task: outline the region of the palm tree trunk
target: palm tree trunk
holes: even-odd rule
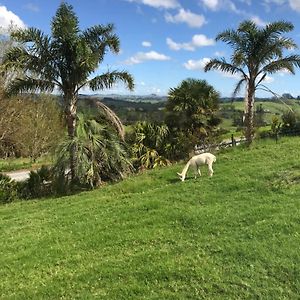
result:
[[[69,139],[73,142],[76,136],[76,129],[77,107],[77,99],[74,95],[70,93],[66,93],[64,97],[65,105],[65,114]],[[77,178],[77,148],[76,143],[72,143],[70,149],[70,162],[71,182],[75,182]]]
[[[249,145],[252,143],[254,134],[254,119],[253,121],[254,115],[254,101],[255,89],[255,85],[251,83],[249,83],[247,91],[246,104],[245,123],[246,128],[245,131],[245,135],[247,144]]]

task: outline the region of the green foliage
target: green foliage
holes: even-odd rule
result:
[[[283,127],[292,129],[295,128],[297,120],[296,118],[296,114],[292,111],[285,111],[282,115],[281,117],[283,122]]]
[[[86,185],[92,188],[99,185],[104,181],[112,181],[122,179],[130,170],[130,163],[126,151],[125,146],[112,128],[104,124],[102,119],[85,119],[83,115],[79,115],[76,130],[76,136],[73,140],[67,139],[57,148],[57,159],[54,168],[54,173],[57,181],[70,170],[70,148],[75,146],[77,150],[76,161],[76,171],[78,182],[81,184]]]
[[[131,150],[133,158],[133,164],[136,169],[149,169],[154,168],[158,166],[165,166],[170,164],[170,162],[167,158],[169,155],[168,150],[169,142],[168,144],[169,131],[168,127],[164,124],[160,125],[150,123],[143,121],[145,122],[137,122],[133,128],[133,131],[127,139],[131,145]]]
[[[132,90],[134,86],[133,78],[128,72],[114,70],[92,77],[93,73],[99,66],[103,62],[105,54],[110,50],[114,53],[118,53],[120,49],[120,44],[119,39],[114,32],[114,27],[112,24],[104,25],[96,25],[85,30],[81,31],[79,27],[79,21],[74,11],[72,6],[63,1],[60,5],[51,23],[51,35],[49,36],[35,28],[20,29],[13,32],[11,36],[17,42],[16,46],[11,48],[6,54],[4,60],[4,64],[7,70],[18,69],[22,71],[25,76],[16,78],[10,82],[7,88],[7,94],[15,94],[25,92],[52,92],[56,88],[62,93],[63,103],[68,133],[71,142],[76,143],[76,131],[77,109],[78,96],[80,89],[87,87],[93,91],[111,88],[113,84],[120,81],[124,83],[128,89]],[[76,181],[76,162],[77,150],[75,146],[69,148],[70,156],[69,154],[72,181]]]
[[[219,94],[215,89],[204,80],[198,80],[189,78],[181,82],[178,87],[170,89],[166,106],[167,113],[166,122],[172,133],[173,141],[179,138],[178,142],[182,142],[182,136],[187,136],[187,148],[189,151],[185,152],[186,154],[192,150],[196,144],[205,144],[215,136],[217,135],[216,129],[221,121],[216,113],[219,108]]]
[[[17,193],[17,188],[16,183],[7,176],[1,173],[0,174],[0,203],[8,203],[13,201],[17,199],[18,198]]]
[[[50,152],[59,142],[65,133],[61,107],[60,107],[55,98],[51,96],[42,95],[38,96],[20,96],[9,99],[5,98],[0,98],[0,157],[30,157],[32,161],[36,161],[41,156]]]
[[[300,138],[282,138],[277,145],[273,140],[255,141],[250,149],[238,147],[219,153],[214,167],[215,173],[211,179],[206,176],[204,167],[202,177],[195,180],[190,177],[183,183],[177,178],[176,173],[183,168],[183,164],[147,171],[115,184],[106,186],[101,189],[61,198],[10,204],[0,207],[0,220],[1,234],[0,253],[1,297],[5,299],[189,299],[298,299],[300,287],[300,258],[299,245],[300,241],[299,204],[300,187],[299,180],[299,148]]]
[[[294,41],[290,38],[282,36],[283,34],[292,31],[294,27],[292,23],[283,21],[273,22],[261,28],[251,20],[247,20],[242,22],[236,30],[230,29],[224,31],[217,35],[216,39],[224,42],[233,48],[233,53],[229,62],[225,58],[217,59],[211,59],[205,67],[205,72],[213,69],[232,74],[240,75],[240,79],[237,84],[233,93],[234,97],[238,93],[244,84],[248,92],[245,98],[246,105],[245,114],[246,138],[249,146],[254,136],[254,112],[253,110],[255,98],[255,93],[257,89],[263,89],[270,92],[263,84],[265,79],[268,74],[273,74],[279,71],[284,70],[288,71],[293,74],[295,73],[295,67],[300,67],[300,56],[295,54],[284,56],[284,50],[293,49],[297,47]]]
[[[282,124],[277,116],[273,116],[272,120],[271,129],[271,133],[274,137],[275,136],[277,142],[278,138],[278,137]]]
[[[52,190],[51,185],[52,175],[51,170],[50,168],[46,166],[42,166],[41,168],[35,171],[31,171],[29,175],[29,177],[26,181],[19,184],[19,193],[21,198],[26,199],[39,198],[49,196],[52,194]]]

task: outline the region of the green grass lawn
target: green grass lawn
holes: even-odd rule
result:
[[[5,172],[23,169],[37,169],[43,165],[49,165],[51,162],[51,158],[46,156],[38,159],[34,162],[29,158],[16,158],[0,159],[0,172]]]
[[[190,175],[184,183],[176,179],[176,172],[182,169],[183,164],[147,172],[95,191],[82,193],[71,197],[14,203],[0,207],[0,292],[2,299],[299,299],[300,289],[300,161],[299,149],[300,138],[283,138],[276,145],[274,141],[262,141],[255,144],[251,150],[237,148],[217,154],[217,161],[214,166],[215,175],[210,179],[207,175],[207,168],[202,169],[203,176],[195,180]]]

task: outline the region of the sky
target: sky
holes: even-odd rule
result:
[[[292,22],[295,27],[293,31],[285,36],[291,37],[300,46],[300,0],[70,0],[66,2],[72,5],[79,19],[81,30],[94,25],[111,23],[115,24],[115,32],[120,39],[121,50],[118,55],[107,53],[103,63],[94,75],[100,74],[109,70],[125,70],[133,75],[135,82],[135,92],[129,92],[122,84],[118,84],[108,91],[102,91],[98,93],[110,93],[144,95],[152,94],[167,95],[169,90],[178,86],[182,80],[189,78],[204,79],[218,91],[222,97],[230,97],[238,80],[236,77],[216,71],[204,72],[203,67],[209,59],[219,57],[231,58],[232,50],[226,43],[214,41],[217,34],[227,29],[236,29],[242,21],[251,19],[259,26],[264,26],[271,22],[282,20]],[[5,28],[12,22],[20,27],[37,27],[47,34],[51,34],[51,21],[61,1],[57,0],[0,0],[0,27]],[[289,93],[296,97],[300,94],[300,68],[294,75],[283,72],[266,77],[265,85],[274,92],[278,94]],[[272,95],[258,90],[257,97],[267,97]],[[296,53],[300,54],[300,49],[294,49],[284,54]],[[81,93],[91,93],[87,89]]]

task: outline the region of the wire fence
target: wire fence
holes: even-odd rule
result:
[[[246,138],[245,137],[235,138],[233,134],[232,134],[230,139],[224,140],[222,142],[195,146],[195,154],[199,154],[204,152],[215,151],[222,149],[224,149],[230,147],[234,147],[245,143],[246,142]],[[274,133],[270,131],[262,135],[256,136],[255,139],[262,139],[269,138],[274,139],[277,143],[280,138],[286,136],[300,136],[300,129],[283,129],[279,131],[275,133]]]

